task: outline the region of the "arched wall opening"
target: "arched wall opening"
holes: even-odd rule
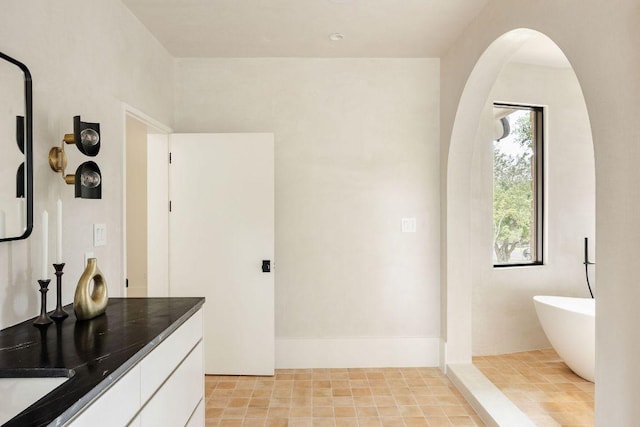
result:
[[[545,219],[554,219],[553,224],[547,224],[545,238],[545,266],[513,268],[495,272],[492,266],[490,248],[485,244],[491,235],[491,177],[486,175],[487,155],[487,145],[492,143],[486,124],[489,107],[493,101],[526,102],[527,96],[521,94],[510,97],[496,88],[496,83],[509,65],[512,76],[516,67],[509,64],[514,55],[520,55],[524,47],[541,38],[558,47],[541,33],[530,29],[521,28],[507,32],[495,40],[479,58],[464,87],[454,121],[447,162],[446,295],[446,363],[471,363],[472,354],[498,354],[548,346],[535,316],[531,297],[536,294],[547,293],[582,296],[584,279],[580,279],[580,263],[581,237],[595,237],[595,179],[592,141],[587,111],[579,84],[572,70],[566,73],[569,80],[574,79],[575,85],[573,96],[579,98],[579,113],[585,118],[579,133],[583,136],[574,142],[574,147],[581,147],[583,163],[589,170],[579,182],[590,181],[585,190],[590,200],[578,199],[578,211],[589,208],[590,216],[562,237],[568,241],[559,242],[557,238],[559,228],[556,210],[545,209]],[[543,104],[549,107],[546,114],[557,113],[559,109],[535,95],[528,98],[532,104]],[[546,186],[547,201],[560,197]],[[555,132],[546,139],[561,145]],[[562,174],[553,172],[557,182]],[[575,271],[570,271],[575,261]],[[551,173],[548,167],[545,176]]]
[[[597,288],[595,425],[632,425],[640,416],[640,407],[637,402],[640,391],[640,383],[634,380],[640,375],[637,359],[640,349],[638,333],[640,289],[637,282],[637,249],[640,245],[640,169],[638,165],[640,161],[640,102],[640,54],[637,45],[640,35],[638,1],[622,0],[613,7],[607,2],[585,2],[580,0],[523,2],[491,0],[448,50],[441,60],[440,132],[442,136],[441,155],[441,343],[441,365],[471,361],[470,289],[460,285],[460,277],[468,276],[464,262],[465,248],[459,249],[457,264],[449,263],[451,245],[469,235],[470,224],[458,221],[449,224],[447,211],[456,208],[456,201],[446,199],[456,189],[454,183],[446,183],[450,176],[448,166],[464,155],[464,147],[454,147],[466,131],[457,128],[452,140],[455,119],[478,120],[471,114],[463,114],[463,109],[481,109],[465,94],[466,102],[461,102],[463,92],[473,84],[483,85],[482,77],[469,78],[482,55],[484,76],[497,75],[501,60],[509,54],[504,52],[518,40],[500,40],[501,49],[487,49],[496,39],[516,28],[534,28],[549,36],[569,58],[579,80],[589,112],[595,154],[596,184],[596,233],[598,246],[594,256],[597,267]],[[515,38],[522,38],[523,34],[509,34]],[[466,230],[452,230],[457,226],[464,226]],[[494,61],[483,61],[493,55]]]

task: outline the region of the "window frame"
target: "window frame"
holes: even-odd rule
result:
[[[535,176],[532,180],[534,184],[535,194],[534,193],[535,207],[533,214],[533,226],[535,229],[534,237],[536,245],[535,257],[529,262],[507,263],[493,263],[493,268],[543,266],[545,262],[544,238],[546,227],[545,220],[545,166],[546,161],[545,154],[545,115],[546,111],[545,107],[539,105],[493,102],[493,108],[506,108],[531,111],[535,113],[535,124],[533,146],[534,154],[533,156]],[[492,177],[495,175],[492,167]]]

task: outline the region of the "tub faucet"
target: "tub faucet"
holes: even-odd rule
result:
[[[588,244],[588,239],[586,236],[584,239],[584,257],[585,273],[588,289],[592,299],[594,298],[594,296],[590,285],[588,273],[588,266],[590,265],[594,265],[595,263],[589,261]]]

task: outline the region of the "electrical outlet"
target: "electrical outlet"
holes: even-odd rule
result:
[[[93,227],[93,233],[94,247],[103,246],[105,246],[107,242],[106,231],[106,224],[94,224]]]

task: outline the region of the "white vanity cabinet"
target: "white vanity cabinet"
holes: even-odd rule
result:
[[[148,427],[204,426],[204,397],[203,334],[203,317],[201,308],[148,354],[128,370],[129,371],[102,393],[65,425],[75,427],[124,426]]]

